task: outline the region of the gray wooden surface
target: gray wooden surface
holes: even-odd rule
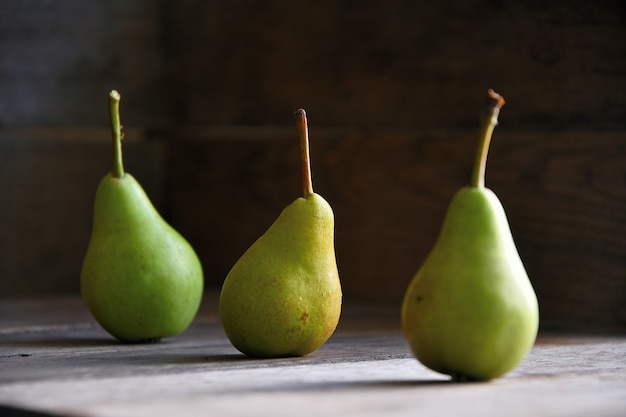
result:
[[[410,354],[401,335],[395,306],[346,305],[338,331],[321,349],[305,357],[267,360],[250,359],[238,353],[224,336],[215,311],[216,297],[212,295],[205,300],[201,313],[187,332],[157,344],[129,345],[117,343],[94,323],[78,298],[64,298],[0,301],[0,415],[26,415],[24,410],[60,415],[85,416],[262,416],[314,416],[327,415],[350,416],[458,415],[471,416],[622,416],[626,414],[626,337],[589,335],[542,335],[526,360],[515,370],[501,379],[485,383],[454,383],[420,365]]]

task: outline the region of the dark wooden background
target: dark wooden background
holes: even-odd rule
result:
[[[506,97],[488,163],[487,184],[499,195],[507,211],[518,246],[539,297],[544,329],[626,332],[626,13],[623,1],[504,1],[500,0],[423,2],[352,0],[318,2],[161,0],[47,2],[28,0],[0,4],[0,298],[78,293],[78,275],[89,235],[93,192],[111,163],[106,96],[113,87],[122,93],[122,120],[127,129],[126,168],[140,180],[163,215],[194,244],[203,262],[208,288],[218,289],[229,268],[247,247],[300,192],[297,138],[291,114],[303,106],[309,115],[314,185],[335,209],[337,255],[346,300],[398,303],[409,281],[433,243],[451,195],[468,181],[477,133],[477,116],[489,87]]]

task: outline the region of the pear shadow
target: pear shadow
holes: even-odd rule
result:
[[[50,414],[33,410],[29,410],[25,408],[21,408],[4,405],[0,404],[0,416],[9,417],[49,417]]]
[[[286,383],[270,386],[249,388],[251,387],[245,387],[228,391],[244,394],[248,392],[262,393],[281,392],[303,393],[312,392],[370,391],[383,391],[387,390],[391,391],[401,389],[425,389],[429,388],[448,389],[455,389],[463,386],[488,384],[492,381],[458,381],[449,377],[442,376],[431,378],[399,379],[387,379],[355,380],[334,381],[330,380],[313,382],[306,382]]]
[[[143,347],[147,348],[152,347],[158,348],[160,346],[176,342],[169,338],[151,340],[135,341],[123,341],[105,333],[95,335],[71,336],[73,335],[48,337],[44,335],[37,334],[33,335],[24,334],[15,339],[4,340],[1,342],[3,346],[42,348],[50,347],[51,348],[79,348],[102,347],[126,347],[130,348],[135,347]]]
[[[11,346],[17,348],[62,348],[77,348],[100,347],[123,346],[129,344],[112,338],[108,339],[104,337],[100,338],[57,338],[10,340],[4,341],[1,343],[5,346]]]
[[[341,381],[326,383],[303,384],[302,390],[342,390],[365,389],[374,389],[378,390],[383,389],[412,388],[418,387],[445,386],[452,386],[457,385],[452,379],[438,379],[435,378],[431,379],[392,380],[385,380]]]
[[[219,393],[238,394],[244,395],[253,392],[256,394],[261,393],[307,393],[346,392],[363,391],[364,394],[369,391],[392,391],[400,389],[423,389],[436,387],[443,389],[452,389],[460,384],[450,379],[429,378],[425,379],[395,380],[393,379],[333,381],[331,380],[312,382],[293,382],[262,386],[245,386],[225,389]]]
[[[235,353],[230,354],[206,355],[207,354],[199,355],[189,355],[172,358],[168,358],[168,363],[174,365],[179,364],[198,365],[205,364],[236,363],[247,362],[253,359],[243,354]]]
[[[486,382],[474,381],[458,381],[442,375],[441,377],[407,379],[337,380],[328,379],[323,381],[304,382],[298,381],[285,383],[251,386],[244,384],[240,387],[230,387],[217,392],[246,394],[251,392],[260,393],[290,392],[294,393],[365,390],[391,390],[401,388],[454,387],[470,384],[480,384]],[[238,352],[213,355],[189,355],[163,358],[159,361],[168,365],[187,365],[200,371],[203,364],[211,367],[211,371],[222,372],[226,375],[230,371],[242,371],[263,368],[281,368],[296,365],[303,365],[315,367],[317,363],[351,363],[356,361],[349,359],[328,361],[323,358],[311,357],[263,358],[252,357]]]
[[[214,370],[219,369],[225,370],[232,369],[252,369],[281,367],[300,364],[310,364],[302,357],[270,358],[260,358],[246,355],[235,351],[235,353],[190,355],[181,355],[174,357],[161,358],[160,363],[166,363],[169,365],[186,365],[191,366],[212,365]],[[295,362],[302,361],[299,363]]]

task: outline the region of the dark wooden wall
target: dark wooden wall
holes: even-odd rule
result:
[[[298,146],[291,113],[304,106],[309,116],[315,189],[335,208],[337,255],[346,299],[399,302],[409,280],[432,245],[452,193],[468,181],[477,133],[477,115],[489,87],[506,97],[488,163],[487,184],[502,198],[521,254],[539,296],[544,328],[626,332],[626,12],[622,1],[505,2],[500,0],[423,2],[329,1],[318,2],[161,0],[40,2],[29,1],[0,3],[0,185],[4,195],[0,209],[0,297],[77,292],[80,267],[89,234],[93,192],[110,163],[106,94],[115,87],[122,93],[122,120],[129,132],[126,148],[127,168],[139,178],[165,217],[194,244],[204,264],[208,288],[218,289],[233,262],[299,192]]]
[[[318,125],[412,127],[475,127],[475,106],[482,103],[484,90],[489,87],[502,91],[514,105],[507,109],[507,125],[519,129],[540,128],[623,128],[626,118],[624,90],[624,5],[617,1],[557,1],[553,2],[484,0],[463,2],[444,0],[435,4],[394,0],[385,2],[371,0],[306,2],[256,1],[210,2],[189,0],[182,3],[172,2],[168,14],[168,44],[180,93],[183,124],[243,124],[248,125],[285,124],[285,116],[295,106],[307,107]]]

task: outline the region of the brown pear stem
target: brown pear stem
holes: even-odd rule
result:
[[[498,119],[499,111],[505,103],[504,98],[490,88],[488,91],[488,101],[484,110],[481,116],[481,127],[479,139],[479,143],[475,159],[473,171],[470,184],[471,187],[484,188],[485,184],[485,174],[487,157],[491,140],[495,127],[498,123]]]
[[[111,173],[114,178],[121,178],[124,176],[124,172],[122,156],[122,149],[121,142],[123,138],[122,127],[121,128],[119,106],[121,98],[120,94],[116,90],[112,90],[109,94],[109,107],[113,138],[113,146],[114,150],[113,159],[113,165]]]
[[[314,193],[312,183],[311,169],[309,148],[308,127],[305,109],[299,109],[294,112],[294,116],[299,136],[300,142],[302,176],[302,187],[303,197],[307,198]]]

